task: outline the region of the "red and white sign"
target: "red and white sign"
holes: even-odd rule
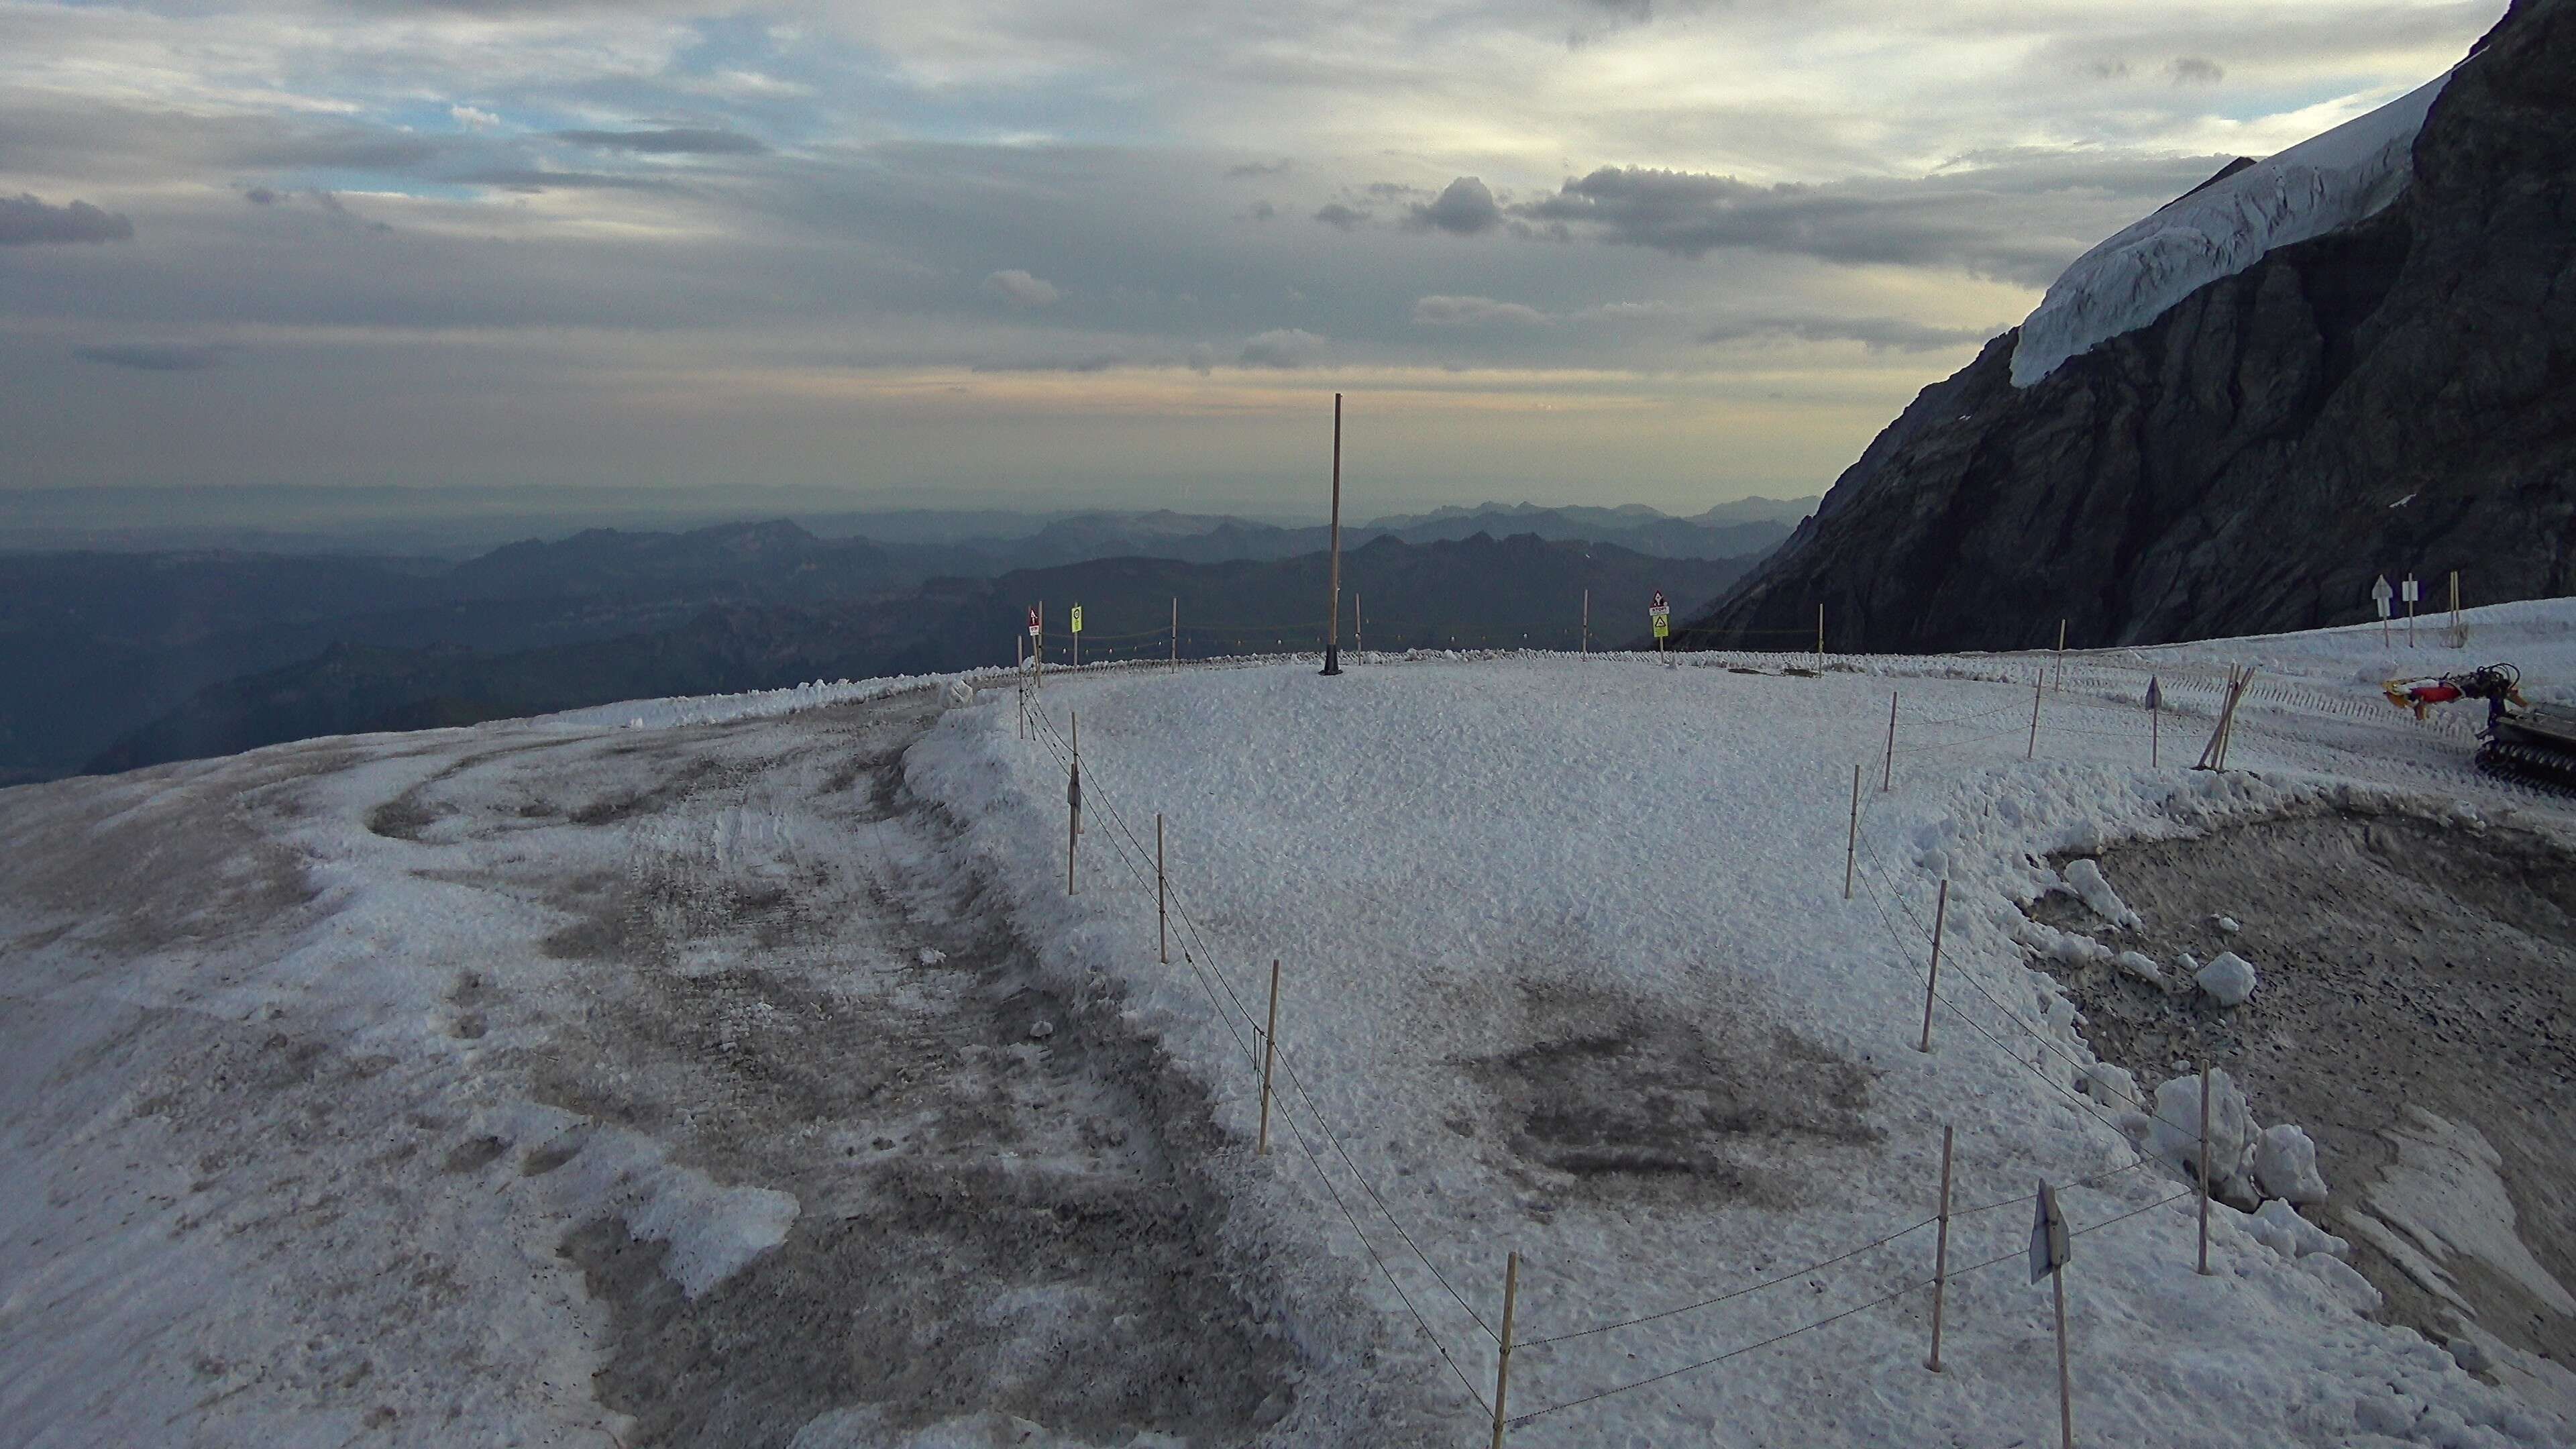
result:
[[[1027,632],[1033,638],[1040,637],[1042,626],[1039,610],[1032,606],[1027,612]]]

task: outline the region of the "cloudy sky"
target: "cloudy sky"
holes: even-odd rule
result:
[[[1912,395],[2025,314],[2067,260],[2238,154],[2263,156],[2411,89],[2458,59],[2503,0],[1980,0],[1257,0],[617,0],[0,0],[0,487],[257,484],[831,486],[866,504],[1030,503],[1299,511],[1322,473],[1333,390],[1349,393],[1348,470],[1375,510],[1490,497],[1702,507],[1730,497],[1818,491]]]

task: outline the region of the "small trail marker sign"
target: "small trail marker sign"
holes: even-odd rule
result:
[[[2402,601],[2412,604],[2420,601],[2420,586],[2418,581],[2410,574],[2403,582]]]
[[[1077,634],[1083,632],[1083,607],[1077,604],[1072,606],[1070,622],[1070,632]]]
[[[1649,613],[1653,636],[1659,641],[1669,637],[1669,608],[1665,595],[1658,589],[1653,594],[1650,604]]]
[[[2377,579],[2370,592],[2379,617],[2384,620],[2391,616],[2391,602],[2395,595],[2387,578],[2382,574]],[[2411,600],[2412,581],[2409,580],[2409,596]]]
[[[1026,627],[1029,635],[1032,639],[1039,637],[1042,627],[1040,612],[1038,608],[1031,606],[1027,612],[1027,622]]]
[[[2067,1225],[2050,1185],[2043,1180],[2039,1185],[2030,1245],[2031,1283],[2036,1284],[2066,1265],[2070,1255],[2070,1241]]]

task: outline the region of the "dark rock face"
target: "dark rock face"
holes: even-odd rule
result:
[[[2025,391],[2008,383],[2013,331],[1993,340],[1969,367],[1924,391],[1837,482],[1819,510],[1766,565],[1701,621],[1695,642],[1723,644],[1812,629],[1821,603],[1835,650],[1934,650],[2051,644],[2064,617],[2072,644],[2147,642],[2322,626],[2370,618],[2373,578],[2416,573],[2431,606],[2456,568],[2468,604],[2569,594],[2576,527],[2576,0],[2518,0],[2440,95],[2414,148],[2415,179],[2400,200],[2358,227],[2275,251],[2250,270],[2205,286],[2151,324],[2097,347]]]

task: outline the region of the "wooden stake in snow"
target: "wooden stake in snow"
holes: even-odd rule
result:
[[[1588,588],[1582,591],[1580,637],[1580,652],[1588,656]]]
[[[2205,1277],[2210,1274],[2207,1252],[2211,1174],[2209,1124],[2211,1085],[2211,1068],[2205,1059],[2200,1068],[2198,1147],[2198,1181],[2199,1191],[2197,1272]]]
[[[2451,647],[2458,649],[2465,648],[2467,643],[2466,632],[2460,621],[2460,574],[2455,570],[2449,573]]]
[[[1164,816],[1158,812],[1156,816],[1156,867],[1158,934],[1158,956],[1161,964],[1168,964],[1167,891],[1166,886]]]
[[[1036,620],[1032,627],[1032,654],[1036,680],[1041,686],[1043,677],[1044,627],[1045,604],[1042,598],[1037,605]]]
[[[1883,770],[1882,791],[1886,793],[1892,786],[1892,761],[1897,719],[1898,695],[1896,691],[1891,691],[1891,701],[1885,760]]]
[[[2030,1244],[2030,1260],[2034,1284],[2043,1275],[2051,1279],[2054,1298],[2061,1410],[2061,1449],[2073,1449],[2071,1402],[2071,1380],[2068,1364],[2067,1335],[2063,1272],[2070,1257],[2071,1236],[2052,1189],[2044,1179],[2039,1184],[2036,1213]]]
[[[1846,901],[1852,899],[1853,877],[1856,860],[1857,821],[1859,815],[1862,767],[1856,763],[1854,767],[1851,803],[1850,832],[1847,844],[1846,879],[1843,897]]]
[[[2161,697],[2160,682],[2157,677],[2151,675],[2146,701],[2151,713],[2151,768],[2155,768],[2160,762],[2160,717]]]
[[[1954,1128],[1945,1125],[1944,1131],[1939,1202],[1937,1218],[1935,1293],[1933,1305],[1930,1354],[1926,1366],[1932,1372],[1943,1372],[1940,1355],[1946,1287],[1947,1248],[1949,1235]]]
[[[2056,649],[2055,674],[2055,684],[2057,689],[2062,692],[2063,678],[2063,656],[2066,648],[2067,620],[2062,618]]]
[[[1178,647],[1177,600],[1176,596],[1171,597],[1171,619],[1170,628],[1171,650],[1171,662],[1176,665],[1178,661]]]
[[[1362,592],[1355,588],[1354,593],[1354,652],[1365,653],[1362,606],[1363,598]]]
[[[2232,738],[2232,725],[2234,714],[2254,672],[2251,666],[2230,666],[2228,685],[2217,724],[2199,762],[2194,768],[2217,771],[2224,771],[2227,748]]]
[[[2041,705],[2041,697],[2045,687],[2046,670],[2042,670],[2039,675],[2035,677],[2033,710],[2026,759],[2035,759],[2036,732],[2039,724]]]
[[[1257,1149],[1257,1155],[1268,1155],[1270,1109],[1275,1040],[1280,990],[1281,964],[1274,958],[1270,981],[1270,993],[1267,1024],[1265,1029]]]
[[[1515,1324],[1518,1254],[1515,1250],[1507,1255],[1506,1281],[1499,1343],[1496,1388],[1494,1399],[1491,1449],[1502,1449],[1507,1421],[1506,1403]]]
[[[1923,1026],[1918,1050],[1925,1053],[1930,1051],[1930,1038],[1936,994],[1938,965],[1945,924],[1948,882],[1945,877],[1940,883],[1936,907],[1936,916],[1927,982]]]
[[[1825,606],[1821,601],[1818,606],[1816,651],[1819,670],[1823,667],[1825,655]]]
[[[1080,763],[1078,747],[1078,714],[1069,715],[1071,722],[1071,758],[1068,789],[1069,820],[1067,870],[1067,891],[1069,896],[1076,894],[1076,864],[1081,826],[1081,807]]]

